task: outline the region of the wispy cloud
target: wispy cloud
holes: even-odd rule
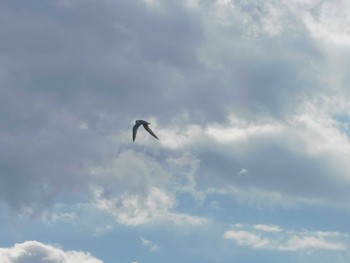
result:
[[[316,249],[325,250],[344,250],[346,249],[345,245],[341,242],[334,242],[325,240],[323,237],[316,235],[315,236],[309,235],[301,235],[297,236],[293,236],[288,240],[286,244],[282,244],[277,248],[280,250],[287,250],[291,251],[308,250]]]
[[[158,251],[161,248],[158,245],[153,242],[142,237],[140,237],[140,239],[143,245],[148,248],[150,252],[154,252],[153,253]]]
[[[153,224],[161,222],[165,223],[168,222],[178,225],[199,225],[207,223],[207,219],[201,217],[178,212],[173,211],[176,205],[175,200],[173,196],[157,188],[151,188],[149,192],[144,196],[126,194],[118,198],[110,199],[102,196],[100,192],[96,190],[96,207],[112,215],[116,218],[117,222],[124,225],[135,226],[147,224]]]
[[[266,249],[282,251],[297,251],[320,250],[337,250],[341,251],[346,249],[345,238],[348,239],[347,235],[336,232],[331,233],[319,231],[318,232],[304,231],[297,231],[285,230],[276,225],[266,225],[262,224],[250,225],[238,224],[231,230],[226,231],[223,236],[223,238],[235,241],[237,245],[250,247],[257,249]]]
[[[247,246],[255,248],[266,248],[270,246],[270,243],[268,239],[263,238],[259,235],[252,232],[237,230],[238,231],[231,230],[226,232],[225,233],[223,237],[226,239],[231,239],[236,241],[238,245]]]
[[[279,232],[283,231],[283,229],[276,225],[269,225],[261,224],[257,224],[253,226],[254,228],[258,230],[262,230],[266,232]]]

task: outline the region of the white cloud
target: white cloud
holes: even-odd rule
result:
[[[240,176],[244,176],[248,174],[248,170],[244,168],[243,168],[239,171],[238,175]]]
[[[208,221],[201,217],[186,214],[172,211],[176,205],[176,200],[172,195],[157,188],[152,187],[146,195],[147,196],[125,194],[118,198],[111,199],[102,196],[100,191],[96,190],[96,207],[112,215],[116,218],[117,222],[124,225],[135,226],[147,224],[153,224],[161,222],[169,222],[178,225],[198,225],[206,223]]]
[[[324,43],[330,44],[331,43],[336,44],[341,46],[344,45],[350,46],[349,29],[344,25],[350,22],[349,19],[349,5],[348,1],[341,0],[335,4],[328,2],[323,2],[318,5],[317,9],[313,12],[303,12],[302,17],[304,20],[306,25],[314,37],[320,40]],[[312,6],[308,7],[312,9]]]
[[[90,254],[86,252],[76,251],[65,251],[60,248],[54,246],[41,243],[37,241],[27,241],[23,243],[16,244],[12,247],[8,248],[0,248],[0,257],[2,263],[24,263],[28,262],[43,263],[75,263],[79,262],[84,263],[103,263],[103,261],[96,258]]]
[[[162,145],[171,149],[181,149],[185,146],[189,145],[190,144],[194,144],[195,140],[203,133],[202,126],[190,124],[188,123],[185,124],[183,123],[178,124],[172,123],[169,128],[167,127],[164,128],[159,131],[160,136],[162,136],[162,142],[161,140]]]
[[[238,245],[247,246],[255,248],[265,248],[269,246],[269,240],[265,239],[260,236],[256,234],[251,232],[238,230],[239,231],[231,230],[226,232],[225,231],[224,238],[226,239],[230,239],[236,241]]]
[[[178,206],[177,198],[177,194],[185,193],[189,193],[196,199],[201,200],[203,197],[201,192],[196,189],[196,179],[199,162],[195,157],[188,153],[184,153],[180,156],[167,158],[162,162],[158,162],[159,154],[145,154],[131,150],[127,150],[120,153],[113,161],[110,165],[106,165],[102,167],[95,167],[91,168],[91,172],[95,179],[90,188],[93,193],[96,207],[108,213],[114,217],[119,224],[134,226],[146,224],[153,224],[157,222],[170,222],[177,225],[184,225],[188,224],[192,225],[201,224],[207,221],[206,219],[175,211]]]
[[[157,252],[160,248],[158,245],[153,242],[142,237],[140,237],[142,244],[150,250],[148,251],[155,253],[153,252]]]
[[[94,166],[90,168],[90,171],[93,176],[94,180],[92,184],[104,189],[105,194],[113,196],[120,195],[126,192],[131,193],[145,192],[149,187],[162,187],[167,184],[170,178],[170,174],[161,163],[157,161],[157,155],[148,154],[129,149],[129,150],[122,151],[109,162],[99,166]]]
[[[281,229],[279,226],[275,225],[269,225],[261,224],[257,224],[253,226],[256,229],[261,230],[267,232],[280,232],[284,229]]]
[[[319,232],[285,230],[276,225],[272,225],[258,224],[254,225],[236,224],[233,230],[229,230],[224,233],[223,238],[233,240],[235,241],[237,245],[250,247],[257,249],[266,249],[282,251],[297,251],[320,250],[330,250],[341,251],[346,249],[344,238],[348,239],[348,236],[337,232],[327,232],[317,231]]]
[[[305,250],[315,249],[328,250],[344,250],[346,249],[344,244],[339,242],[332,242],[324,240],[324,238],[317,236],[292,236],[288,242],[284,245],[282,245],[278,248],[281,250],[288,250],[292,251]]]
[[[280,134],[283,130],[283,126],[278,123],[270,123],[268,122],[264,124],[246,123],[243,121],[235,120],[231,120],[231,124],[230,127],[221,127],[209,126],[206,132],[209,136],[213,138],[220,143],[224,144],[227,143],[247,141],[253,137],[268,136],[272,136]]]
[[[66,211],[67,209],[66,205],[62,204],[56,204],[49,210],[47,210],[42,213],[40,217],[41,220],[44,224],[51,225],[59,223],[65,223],[74,224],[76,221],[78,217],[76,211]]]

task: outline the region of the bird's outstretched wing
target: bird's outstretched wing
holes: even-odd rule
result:
[[[143,127],[154,137],[159,140],[159,139],[149,127],[148,124],[143,124]],[[136,126],[135,124],[134,128]],[[136,135],[136,132],[135,133]]]
[[[138,129],[141,124],[142,123],[137,123],[139,124],[135,124],[133,127],[132,133],[133,139],[133,143],[135,141],[137,132]]]

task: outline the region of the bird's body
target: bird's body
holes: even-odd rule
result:
[[[149,125],[150,123],[146,121],[142,120],[136,120],[135,122],[135,126],[134,124],[132,133],[133,137],[133,141],[135,141],[138,128],[139,128],[139,126],[143,125],[144,128],[155,138],[159,140],[159,139],[149,127]]]

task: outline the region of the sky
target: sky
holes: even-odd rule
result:
[[[350,262],[350,90],[348,86],[350,79],[350,2],[346,0],[126,0],[1,0],[0,8],[0,263],[222,263],[226,262],[293,263],[319,262],[341,263]],[[135,143],[132,140],[132,127],[137,119],[148,120],[159,141],[140,126]]]

